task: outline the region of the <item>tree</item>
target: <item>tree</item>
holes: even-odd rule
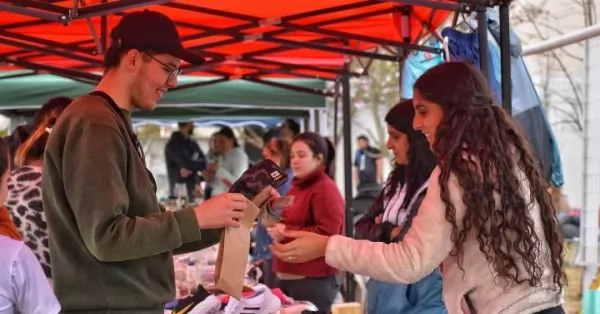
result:
[[[340,95],[335,99],[328,98],[329,102],[327,106],[327,117],[329,117],[329,122],[332,128],[336,128],[331,132],[334,134],[332,140],[334,147],[338,147],[343,137],[343,114],[342,107],[343,105],[341,97],[342,97],[341,92],[342,93],[341,89],[334,89],[339,91]],[[354,118],[357,111],[351,100],[350,116],[350,120],[353,125],[354,123]],[[337,107],[337,113],[336,110],[336,105]]]
[[[383,120],[384,116],[391,107],[400,100],[398,63],[374,60],[370,64],[367,69],[368,75],[357,78],[351,79],[351,118],[361,116],[361,121],[352,120],[353,129],[366,133],[372,140],[372,145],[380,149],[387,158],[389,153],[385,148],[387,136],[385,124]],[[351,67],[356,72],[363,72],[364,70],[360,62],[354,62]],[[336,130],[338,141],[341,137],[342,129],[342,123],[338,123],[338,130]],[[364,127],[371,124],[362,119],[366,116],[370,117],[374,128]],[[341,122],[341,100],[340,100],[337,119]]]

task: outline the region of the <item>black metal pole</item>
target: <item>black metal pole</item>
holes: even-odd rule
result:
[[[398,66],[398,87],[400,98],[399,96],[399,101],[403,101],[408,99],[403,97],[404,92],[403,87],[403,78],[404,80],[403,74],[403,70],[406,60],[406,59],[411,52],[406,50],[402,51],[403,56],[402,60],[401,60],[397,62]]]
[[[345,224],[346,236],[352,238],[354,237],[354,228],[352,206],[353,187],[352,176],[352,162],[350,162],[352,154],[351,147],[351,116],[350,111],[351,107],[350,90],[350,78],[348,74],[349,66],[348,60],[345,65],[345,70],[342,79],[342,99],[343,131],[343,153],[345,162],[344,163],[344,173],[345,211]],[[355,285],[353,277],[353,273],[346,273],[344,300],[347,302],[352,302],[355,298]]]
[[[398,85],[399,91],[399,96],[400,94],[399,100],[401,101],[406,100],[402,97],[403,95],[403,74],[404,58],[402,61],[398,62],[398,79],[399,87]]]
[[[488,33],[486,12],[486,8],[481,9],[477,10],[478,38],[479,43],[480,67],[482,72],[487,80],[489,85],[490,64],[489,59]]]
[[[510,44],[509,3],[502,3],[499,8],[500,39],[501,77],[502,101],[502,107],[512,116],[512,86],[511,67]]]
[[[107,16],[102,16],[100,19],[100,38],[102,46],[104,50],[103,52],[104,54],[109,47],[110,44],[109,37],[109,36]],[[101,3],[105,4],[107,0],[102,0]]]
[[[411,32],[410,25],[410,15],[412,8],[407,6],[402,8],[402,17],[400,26],[402,31],[403,37],[403,42],[410,43],[411,39],[410,36]],[[403,75],[403,69],[405,61],[409,55],[412,51],[403,48],[399,48],[398,52],[402,57],[400,61],[398,61],[398,76],[400,100],[403,100],[402,96],[403,92],[403,83],[402,85],[403,78],[402,73]]]
[[[338,130],[338,124],[339,106],[340,90],[339,92],[340,86],[340,84],[336,83],[335,88],[336,95],[334,98],[334,109],[333,118],[334,142],[337,146],[338,140],[338,135],[339,137]]]

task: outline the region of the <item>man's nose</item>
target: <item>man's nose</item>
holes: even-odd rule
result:
[[[178,83],[178,81],[177,76],[172,76],[168,78],[166,84],[169,89],[177,87]]]

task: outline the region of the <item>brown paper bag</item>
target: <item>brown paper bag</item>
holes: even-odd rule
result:
[[[260,192],[252,201],[247,200],[248,206],[240,222],[241,226],[238,228],[226,228],[222,234],[219,249],[215,271],[215,286],[206,289],[210,291],[221,291],[239,300],[241,299],[244,288],[244,282],[250,246],[250,231],[261,210],[260,208],[268,201],[270,194],[270,187]]]

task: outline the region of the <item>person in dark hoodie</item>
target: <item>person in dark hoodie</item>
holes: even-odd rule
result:
[[[10,135],[3,137],[3,139],[8,146],[10,151],[10,157],[11,169],[15,167],[14,160],[15,153],[19,146],[27,140],[47,115],[51,112],[58,110],[63,111],[72,101],[72,99],[67,97],[60,96],[52,98],[45,103],[36,111],[33,123],[31,124],[20,125],[16,127]]]
[[[184,183],[187,190],[188,198],[192,203],[195,199],[195,192],[196,184],[200,183],[199,171],[203,171],[206,167],[206,157],[199,145],[192,137],[194,130],[194,126],[193,122],[180,122],[178,131],[173,132],[165,148],[165,158],[169,182],[169,192],[171,197],[175,196],[175,185],[178,183]]]

